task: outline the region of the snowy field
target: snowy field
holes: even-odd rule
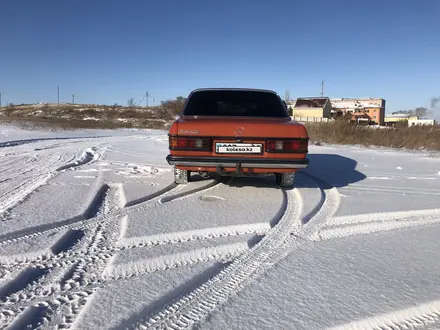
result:
[[[0,329],[154,329],[158,328],[237,329],[440,329],[440,157],[424,152],[409,152],[354,147],[310,146],[310,167],[298,173],[296,189],[286,190],[277,189],[274,177],[260,179],[238,178],[218,181],[194,176],[194,181],[184,187],[174,185],[170,166],[165,161],[168,140],[165,131],[140,130],[53,132],[23,131],[9,126],[0,126]]]

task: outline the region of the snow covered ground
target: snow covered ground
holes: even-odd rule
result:
[[[296,188],[284,191],[276,187],[274,178],[255,179],[242,178],[220,181],[193,176],[194,181],[185,186],[174,186],[170,166],[166,163],[167,137],[164,131],[142,130],[52,132],[24,131],[8,126],[0,126],[0,328],[83,329],[165,328],[236,329],[440,329],[440,239],[440,157],[424,152],[400,152],[387,149],[332,146],[310,146],[310,167],[298,174]]]

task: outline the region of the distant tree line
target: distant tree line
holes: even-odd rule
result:
[[[179,114],[180,111],[183,107],[186,101],[186,98],[182,96],[179,96],[174,99],[164,100],[166,101],[161,101],[161,105],[157,107],[165,111],[170,115],[174,116]],[[136,103],[134,98],[133,97],[127,100],[127,106],[131,109],[133,109],[137,107]],[[117,107],[119,105],[115,104],[114,103],[113,107]]]
[[[179,96],[172,100],[161,101],[161,108],[173,116],[178,115],[183,107],[186,101],[186,97]]]

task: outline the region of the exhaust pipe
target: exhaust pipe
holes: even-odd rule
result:
[[[203,172],[199,172],[199,174],[202,178],[206,179],[210,177],[210,173],[206,171],[201,171]]]

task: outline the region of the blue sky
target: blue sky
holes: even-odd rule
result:
[[[58,84],[62,102],[71,102],[73,92],[78,103],[125,104],[131,96],[139,102],[147,90],[156,102],[181,95],[186,96],[193,89],[201,87],[250,87],[274,89],[282,96],[289,88],[291,97],[318,96],[321,90],[321,79],[325,79],[325,95],[331,97],[382,97],[387,99],[387,111],[425,106],[429,107],[431,98],[440,96],[440,26],[439,22],[440,0],[304,0],[298,1],[224,0],[220,1],[76,0],[67,1],[51,0],[4,0],[0,9],[0,89],[4,103],[56,102]]]

